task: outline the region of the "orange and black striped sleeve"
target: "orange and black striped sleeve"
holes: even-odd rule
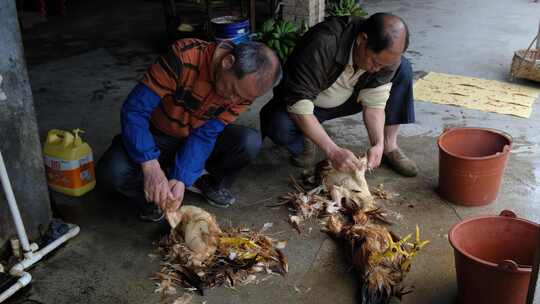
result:
[[[143,77],[142,82],[159,96],[162,97],[168,94],[175,92],[182,76],[182,62],[177,54],[176,45],[172,45],[165,54],[159,57],[148,69]]]

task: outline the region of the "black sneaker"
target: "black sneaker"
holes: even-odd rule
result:
[[[189,191],[202,195],[209,204],[217,207],[226,208],[234,204],[236,200],[232,194],[229,189],[223,188],[219,188],[213,180],[210,175],[207,174],[200,177],[195,183],[192,187],[188,188]]]
[[[160,210],[158,206],[153,203],[148,203],[140,210],[139,217],[141,220],[149,222],[159,222],[163,220],[164,218],[164,213]]]

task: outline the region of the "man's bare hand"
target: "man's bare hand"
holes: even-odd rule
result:
[[[159,164],[157,160],[151,160],[141,164],[144,178],[144,191],[147,202],[152,202],[159,206],[163,210],[165,204],[172,196],[167,178],[164,173]]]
[[[367,152],[367,156],[368,168],[371,169],[377,168],[380,165],[383,154],[384,147],[381,143],[380,145],[376,145],[371,147]]]
[[[332,165],[336,170],[344,172],[350,172],[361,169],[361,163],[359,159],[354,155],[354,153],[347,149],[338,147],[329,153],[328,157]]]
[[[175,179],[171,179],[168,184],[171,192],[171,197],[168,201],[167,205],[164,210],[168,212],[173,212],[179,209],[182,204],[183,199],[184,197],[185,187],[184,183]]]

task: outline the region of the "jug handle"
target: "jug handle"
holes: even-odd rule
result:
[[[64,131],[57,129],[51,129],[47,134],[46,142],[50,144],[59,142],[60,141],[61,141],[63,137],[62,134]]]
[[[64,147],[66,147],[72,144],[74,139],[73,135],[70,132],[56,129],[55,129],[48,131],[47,139],[47,143],[57,143],[61,142]]]

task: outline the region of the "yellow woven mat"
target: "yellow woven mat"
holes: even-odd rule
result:
[[[435,103],[453,105],[490,112],[513,115],[526,118],[530,117],[532,110],[532,106],[540,92],[540,89],[521,85],[507,83],[503,82],[456,75],[452,75],[440,73],[430,72],[427,76],[417,81],[414,86],[414,91],[415,99]]]

